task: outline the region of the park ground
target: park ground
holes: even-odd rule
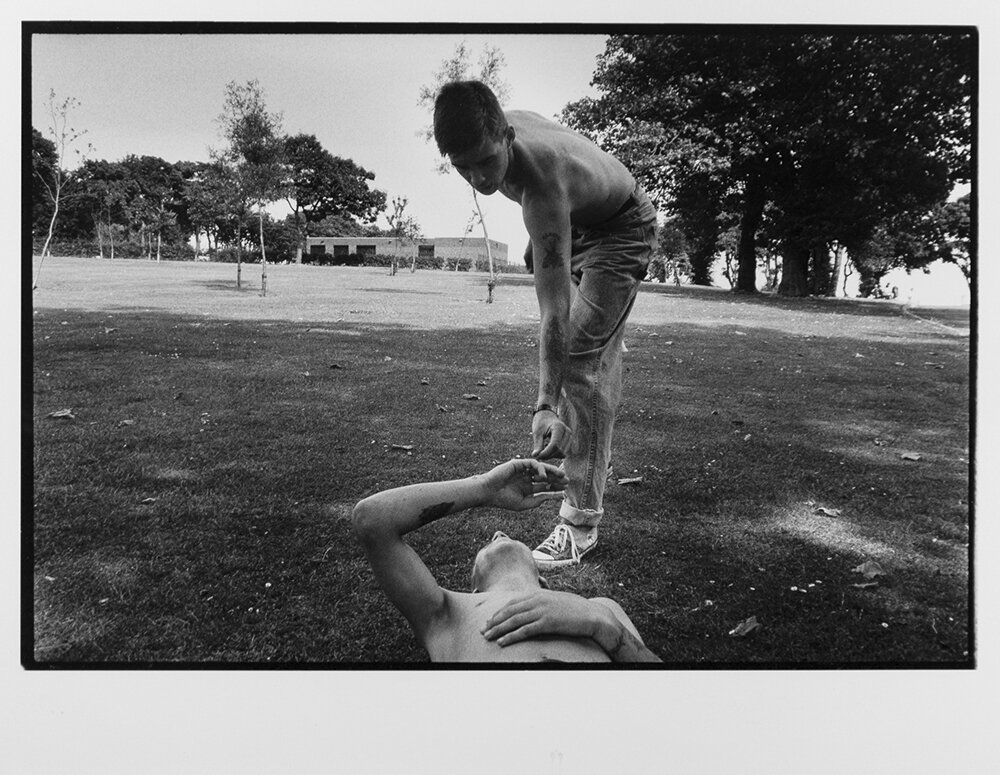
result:
[[[529,277],[506,276],[486,305],[486,275],[302,266],[269,266],[266,297],[260,295],[260,266],[245,266],[240,290],[233,265],[48,258],[42,268],[31,311],[32,405],[26,407],[25,469],[30,466],[34,488],[25,498],[25,606],[33,625],[23,658],[31,664],[390,664],[427,660],[402,620],[377,588],[349,525],[353,503],[376,490],[426,480],[470,475],[530,449],[529,424],[537,376],[537,307]],[[708,288],[644,286],[628,325],[625,384],[600,546],[581,566],[551,574],[552,587],[617,599],[631,615],[648,646],[669,664],[687,666],[973,665],[975,654],[970,598],[970,325],[968,309],[911,309],[889,302],[749,296]],[[533,546],[547,534],[556,513],[548,507],[518,515],[484,509],[429,525],[410,540],[443,586],[466,590],[474,551],[498,529]]]

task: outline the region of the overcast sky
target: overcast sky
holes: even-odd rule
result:
[[[599,35],[453,35],[388,33],[371,35],[327,34],[202,34],[94,35],[40,34],[32,36],[32,125],[47,134],[47,101],[51,89],[59,98],[72,97],[81,103],[71,114],[73,126],[86,131],[85,141],[93,145],[92,157],[115,161],[129,154],[158,156],[170,162],[208,160],[209,148],[222,146],[216,120],[222,110],[226,83],[259,80],[269,111],[281,113],[286,134],[313,133],[331,154],[349,158],[376,175],[372,185],[392,198],[400,194],[409,198],[408,212],[416,218],[425,236],[460,236],[474,208],[469,187],[457,174],[435,172],[439,154],[418,132],[431,122],[427,111],[417,105],[419,90],[464,39],[476,56],[488,45],[501,48],[507,63],[503,73],[510,86],[509,107],[529,109],[554,118],[568,102],[595,92],[588,86],[606,37]],[[520,256],[527,238],[518,206],[498,194],[481,200],[491,238],[509,244],[511,259]]]

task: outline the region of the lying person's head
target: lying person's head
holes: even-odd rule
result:
[[[482,547],[474,560],[471,583],[473,592],[484,592],[496,589],[518,589],[528,587],[548,587],[547,583],[539,574],[530,549],[523,543],[512,539],[498,530],[489,543]]]

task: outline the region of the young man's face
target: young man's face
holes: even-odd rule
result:
[[[448,154],[449,159],[456,170],[478,192],[487,196],[495,193],[503,182],[508,169],[510,141],[505,133],[500,139],[486,138],[477,146],[465,152]]]

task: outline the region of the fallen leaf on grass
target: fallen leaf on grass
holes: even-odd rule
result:
[[[72,409],[63,409],[52,412],[48,416],[49,418],[58,419],[76,419],[75,415],[73,414]]]
[[[448,411],[448,407],[437,404],[435,404],[435,407],[441,412],[446,412]]]
[[[421,386],[422,385],[428,385],[430,384],[429,379],[423,377],[420,381]]]
[[[621,478],[616,481],[620,485],[625,485],[638,483],[643,481],[643,477],[639,476],[641,477]]]
[[[870,582],[856,583],[851,586],[859,589],[865,589],[879,586],[879,582],[875,581]]]
[[[344,368],[341,364],[337,363],[333,363],[328,367],[331,369],[342,369]]]
[[[152,497],[148,497],[139,502],[142,504],[151,504],[156,502],[158,498]]]
[[[135,424],[135,420],[131,419],[124,419],[119,421],[117,425],[118,427],[131,426]]]
[[[912,452],[905,452],[900,455],[900,459],[908,461],[918,461],[922,459],[922,457],[920,454]]]
[[[104,332],[106,335],[117,331],[117,329],[112,327],[113,328],[104,327]]]
[[[392,450],[406,451],[410,451],[414,448],[413,445],[392,444],[390,448]]]
[[[842,513],[840,509],[829,509],[825,507],[820,507],[815,509],[814,513],[826,516],[833,517],[839,517]]]
[[[481,380],[476,383],[478,387],[479,386],[486,386],[488,382]]]
[[[474,401],[481,400],[479,395],[471,393],[462,394],[462,398],[465,400]]]
[[[738,637],[744,637],[761,628],[762,626],[757,620],[755,616],[751,616],[737,625],[737,626],[728,632],[729,636]]]
[[[876,561],[869,560],[852,569],[852,572],[861,574],[868,582],[880,577],[887,577],[888,574],[885,571]]]

